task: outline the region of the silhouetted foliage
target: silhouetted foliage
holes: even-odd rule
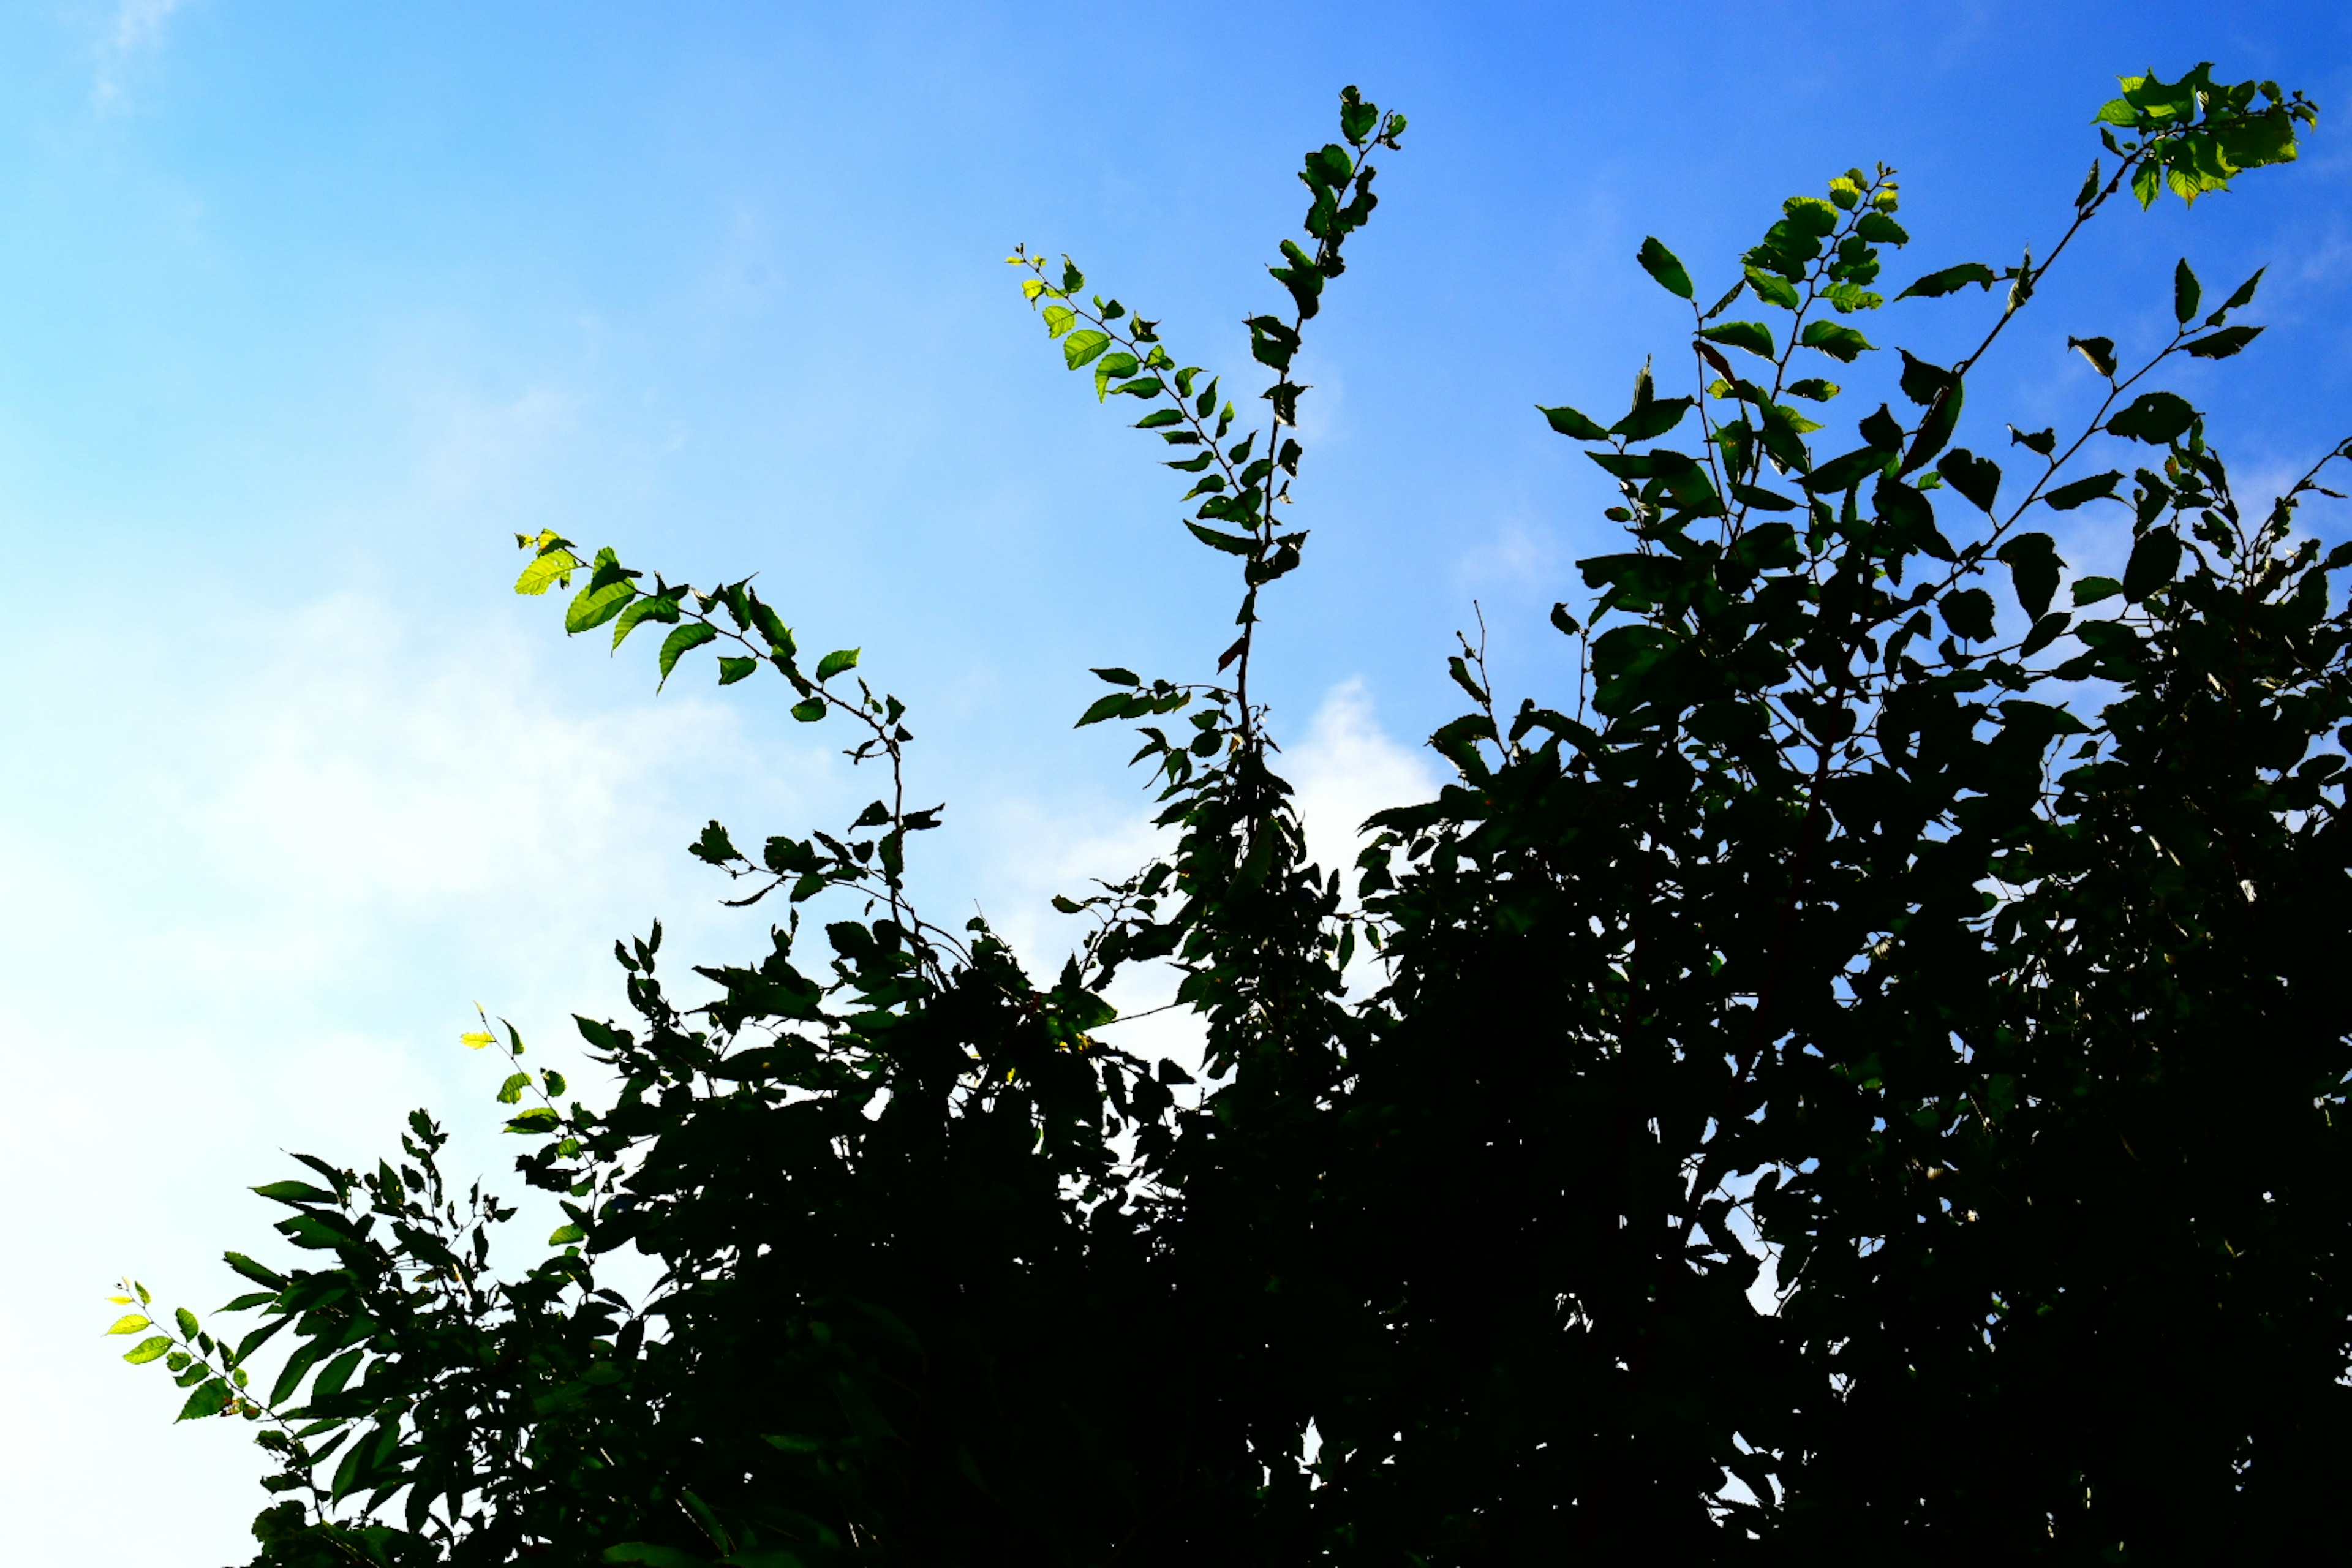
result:
[[[908,805],[905,710],[842,650],[811,663],[749,581],[694,589],[541,535],[520,590],[572,587],[570,633],[661,625],[660,676],[708,644],[724,685],[770,668],[889,783],[845,831],[739,845],[715,822],[691,848],[776,922],[758,953],[695,969],[711,1000],[674,1001],[659,931],[616,948],[635,1017],[578,1024],[619,1089],[592,1109],[487,1019],[526,1182],[559,1194],[569,1218],[527,1273],[490,1273],[499,1199],[444,1186],[439,1127],[418,1111],[399,1159],[265,1185],[307,1268],[230,1256],[260,1326],[232,1345],[184,1313],[135,1348],[191,1388],[184,1415],[242,1415],[278,1464],[257,1563],[1044,1564],[2281,1561],[2324,1529],[2352,1454],[2352,1171],[2347,1158],[2345,724],[2350,621],[2328,577],[2352,559],[2294,531],[2320,467],[2273,500],[2241,503],[2198,410],[2151,379],[2170,361],[2239,353],[2259,273],[2211,310],[2184,260],[2172,336],[2134,365],[2105,337],[2074,341],[2108,391],[2073,435],[1963,422],[1966,379],[2077,235],[2119,195],[2197,196],[2294,154],[2306,100],[2195,72],[2130,79],[2098,115],[2105,148],[2042,261],[1943,266],[1895,295],[1988,316],[1980,345],[1952,365],[1875,349],[1860,330],[1902,228],[1893,170],[1854,170],[1788,202],[1717,299],[1655,238],[1638,261],[1692,310],[1689,393],[1665,396],[1645,365],[1622,419],[1541,411],[1618,483],[1624,549],[1580,563],[1595,603],[1552,617],[1579,652],[1576,689],[1501,702],[1472,643],[1449,666],[1472,707],[1432,739],[1456,775],[1432,802],[1382,813],[1353,875],[1313,865],[1248,680],[1263,591],[1298,568],[1307,532],[1279,521],[1301,461],[1294,361],[1404,123],[1345,92],[1339,141],[1307,155],[1305,233],[1273,270],[1292,307],[1246,322],[1268,405],[1257,428],[1147,320],[1024,249],[1011,259],[1066,361],[1172,448],[1196,537],[1242,572],[1239,633],[1204,683],[1110,669],[1081,723],[1133,722],[1174,850],[1063,909],[1096,917],[1087,946],[1044,984],[980,921],[944,931],[912,908],[904,858],[940,810]],[[1134,964],[1172,964],[1206,1033],[1205,1082],[1113,1044],[1106,986]],[[2043,514],[2097,506],[2131,542],[2121,579],[2073,574]],[[1877,366],[1886,391],[1845,440],[1809,416]],[[664,1270],[641,1300],[605,1287],[597,1260],[633,1246]]]

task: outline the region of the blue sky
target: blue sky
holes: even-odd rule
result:
[[[120,1270],[202,1308],[231,1294],[218,1249],[262,1243],[268,1216],[240,1187],[282,1174],[281,1147],[361,1161],[420,1102],[467,1131],[458,1163],[506,1164],[484,1127],[494,1073],[454,1044],[478,998],[561,1057],[568,1012],[614,1009],[609,939],[663,916],[680,951],[708,957],[757,939],[679,849],[710,814],[755,834],[834,823],[864,795],[762,686],[653,694],[648,658],[564,645],[553,605],[512,597],[513,534],[548,528],[698,582],[754,571],[811,646],[862,645],[867,668],[914,705],[919,792],[951,804],[922,877],[933,910],[982,906],[1041,956],[1063,939],[1043,900],[1141,854],[1143,809],[1118,735],[1069,732],[1098,663],[1197,676],[1229,636],[1230,582],[1175,526],[1174,487],[1046,343],[1001,259],[1013,241],[1076,255],[1096,283],[1156,316],[1185,359],[1243,372],[1241,317],[1277,300],[1261,268],[1302,210],[1297,155],[1328,138],[1344,82],[1413,120],[1307,353],[1308,568],[1272,602],[1259,671],[1324,839],[1433,777],[1412,742],[1454,711],[1443,654],[1480,606],[1503,688],[1549,697],[1569,668],[1542,614],[1610,538],[1597,475],[1531,412],[1538,400],[1612,411],[1643,354],[1676,344],[1677,310],[1630,261],[1655,233],[1717,289],[1785,196],[1873,160],[1900,166],[1914,245],[1890,276],[2049,244],[2095,144],[2085,122],[2118,71],[2192,64],[2304,86],[2332,112],[2352,88],[2352,13],[2324,4],[982,6],[520,4],[319,8],[215,0],[43,0],[0,15],[0,529],[16,582],[0,633],[11,765],[0,773],[0,1051],[14,1088],[0,1323],[26,1384],[1,1466],[15,1563],[228,1561],[259,1500],[241,1430],[168,1427],[169,1391],[95,1336]],[[2091,386],[2064,334],[2158,338],[2182,254],[2220,290],[2268,263],[2253,350],[2179,378],[2249,477],[2286,473],[2352,429],[2352,149],[2328,114],[2304,163],[2202,205],[2104,218],[1970,389],[1973,421],[2063,419]],[[1889,310],[1871,332],[1932,353],[1982,327],[1975,301]],[[2078,513],[2061,542],[2079,567],[2114,555],[2116,522]]]

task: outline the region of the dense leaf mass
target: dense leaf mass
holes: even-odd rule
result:
[[[2187,261],[2173,282],[2178,331],[2134,368],[2106,337],[2074,340],[2106,387],[2084,427],[1957,446],[1969,374],[2111,196],[2197,195],[2294,155],[2306,100],[2196,72],[2130,79],[2099,117],[2106,148],[2043,261],[1946,266],[1897,295],[1991,314],[1978,349],[1948,366],[1910,355],[1848,438],[1789,405],[1838,399],[1816,355],[1871,376],[1889,358],[1844,317],[1886,307],[1866,286],[1906,239],[1892,170],[1853,170],[1784,205],[1718,300],[1654,237],[1637,262],[1692,312],[1689,395],[1662,396],[1648,365],[1622,419],[1541,408],[1617,482],[1625,548],[1580,563],[1591,607],[1551,617],[1579,654],[1575,689],[1498,703],[1475,643],[1449,661],[1471,710],[1431,738],[1455,774],[1433,801],[1386,812],[1353,868],[1314,867],[1248,684],[1261,591],[1298,568],[1307,533],[1276,521],[1301,460],[1294,363],[1404,121],[1346,92],[1339,140],[1306,156],[1307,219],[1272,271],[1292,309],[1246,322],[1269,418],[1244,435],[1216,381],[1070,265],[1012,258],[1065,363],[1135,404],[1190,485],[1191,531],[1241,570],[1240,632],[1205,684],[1109,668],[1080,723],[1134,722],[1177,847],[1126,881],[1056,903],[1097,926],[1049,985],[977,921],[951,932],[919,917],[903,881],[908,837],[940,820],[905,796],[906,710],[839,651],[804,668],[791,630],[746,582],[697,590],[541,536],[518,589],[571,588],[569,631],[663,623],[659,676],[709,645],[724,685],[770,667],[890,782],[846,830],[741,847],[715,822],[691,850],[781,917],[756,956],[696,970],[708,1002],[672,998],[658,931],[617,949],[636,1017],[579,1024],[619,1088],[592,1110],[486,1018],[525,1181],[559,1194],[569,1220],[519,1278],[488,1270],[499,1200],[445,1189],[437,1125],[418,1111],[400,1160],[258,1187],[311,1266],[281,1272],[232,1253],[261,1326],[234,1346],[185,1314],[131,1350],[193,1388],[183,1415],[242,1414],[279,1464],[257,1563],[1043,1564],[2287,1561],[2325,1530],[2352,1452],[2352,1180],[2346,1014],[2334,988],[2347,927],[2343,728],[2352,718],[2352,620],[2297,512],[2340,447],[2276,500],[2241,502],[2198,409],[2146,380],[2175,355],[2235,355],[2259,275],[2211,312]],[[1207,1037],[1204,1079],[1112,1044],[1109,981],[1135,964],[1172,965]],[[2129,533],[2121,579],[2073,574],[2043,511]],[[632,1247],[664,1270],[639,1300],[600,1283],[598,1260]],[[282,1366],[263,1399],[246,1363],[274,1342]]]

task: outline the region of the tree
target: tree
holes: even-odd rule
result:
[[[2198,410],[2149,380],[2168,361],[2237,354],[2260,273],[2211,310],[2184,260],[2171,338],[2130,369],[2105,337],[2074,341],[2109,388],[2087,426],[1959,447],[1966,379],[2086,225],[2122,194],[2190,201],[2294,153],[2308,100],[2196,70],[2131,78],[2097,115],[2104,149],[2042,262],[1943,266],[1896,294],[1988,314],[1979,347],[1949,366],[1905,353],[1850,447],[1803,412],[1886,358],[1854,324],[1902,229],[1894,170],[1854,170],[1788,202],[1712,304],[1654,237],[1639,263],[1692,310],[1690,393],[1664,396],[1646,365],[1622,419],[1541,410],[1618,483],[1626,549],[1580,563],[1594,605],[1551,617],[1580,651],[1577,690],[1502,703],[1468,641],[1448,666],[1473,706],[1431,739],[1456,773],[1434,801],[1382,814],[1354,878],[1312,864],[1249,679],[1262,591],[1297,569],[1307,533],[1278,521],[1301,460],[1292,365],[1405,121],[1343,93],[1340,140],[1307,155],[1305,229],[1273,269],[1291,309],[1246,322],[1269,410],[1258,430],[1146,320],[1024,248],[1010,259],[1066,361],[1173,448],[1195,537],[1241,569],[1239,634],[1204,682],[1117,670],[1079,722],[1134,721],[1175,850],[1084,900],[1095,933],[1045,984],[979,921],[942,930],[907,894],[907,846],[942,809],[908,805],[905,710],[841,650],[811,663],[749,581],[696,589],[540,535],[518,589],[571,588],[569,633],[661,625],[660,677],[708,645],[723,686],[771,668],[888,783],[847,830],[741,847],[714,822],[691,850],[779,920],[752,957],[696,968],[714,999],[688,1007],[668,992],[659,930],[617,948],[635,1018],[578,1023],[620,1087],[593,1110],[487,1019],[467,1043],[503,1050],[519,1171],[570,1215],[526,1273],[490,1272],[499,1199],[446,1184],[438,1125],[415,1112],[399,1160],[257,1187],[313,1266],[283,1271],[230,1252],[260,1325],[232,1344],[188,1315],[117,1323],[191,1389],[183,1416],[243,1415],[276,1464],[258,1563],[1512,1563],[1534,1560],[2142,1562],[2279,1555],[2320,1530],[2352,1446],[2347,1034],[2328,985],[2347,934],[2343,754],[2352,626],[2294,513],[2340,446],[2273,502],[2241,504]],[[1172,963],[1208,1033],[1205,1083],[1103,1038],[1111,978],[1136,963]],[[2072,575],[2038,513],[2101,505],[2132,535],[2123,579]],[[601,1283],[597,1260],[633,1245],[665,1269],[642,1300]]]

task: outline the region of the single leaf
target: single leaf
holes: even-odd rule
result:
[[[680,658],[688,651],[716,639],[719,635],[717,628],[706,621],[695,621],[677,626],[665,639],[658,653],[657,661],[662,684],[670,676]]]
[[[1839,384],[1819,378],[1805,378],[1790,384],[1785,389],[1789,395],[1816,402],[1826,402],[1835,397],[1843,390]]]
[[[138,1314],[129,1314],[119,1319],[105,1331],[109,1335],[123,1335],[139,1332],[152,1326],[151,1319]]]
[[[1691,300],[1694,295],[1694,287],[1688,273],[1676,257],[1654,237],[1645,237],[1637,256],[1640,264],[1660,285],[1681,299]]]
[[[1979,458],[1965,447],[1952,449],[1938,461],[1936,470],[1960,496],[1989,514],[1993,509],[2001,477],[2000,468],[1990,459]]]
[[[1802,301],[1794,286],[1786,279],[1773,272],[1750,265],[1745,268],[1746,282],[1764,302],[1791,310],[1800,309]]]
[[[1702,329],[1697,335],[1702,339],[1740,349],[1768,360],[1775,359],[1777,353],[1773,334],[1768,327],[1759,322],[1735,321]]]
[[[792,717],[800,722],[814,722],[824,719],[827,710],[827,704],[820,698],[811,698],[795,704],[790,710]]]
[[[1601,441],[1609,438],[1607,429],[1577,410],[1568,406],[1551,407],[1537,405],[1555,431],[1574,439],[1591,441]]]
[[[173,1349],[173,1341],[167,1336],[154,1336],[144,1341],[124,1354],[122,1359],[133,1364],[142,1364],[162,1358]]]
[[[721,687],[733,684],[750,677],[757,668],[758,660],[749,656],[722,656],[718,658],[719,682]]]
[[[296,1205],[310,1204],[335,1204],[339,1200],[334,1193],[298,1181],[288,1180],[255,1186],[249,1189],[257,1194],[273,1201]]]
[[[1874,349],[1860,331],[1831,322],[1817,320],[1805,327],[1800,338],[1800,345],[1820,351],[1843,363],[1852,363],[1861,353]]]
[[[2074,605],[2078,608],[2123,593],[2123,583],[2114,578],[2095,575],[2079,578],[2072,584],[2071,593]]]
[[[816,668],[815,678],[820,683],[857,666],[861,649],[851,648],[834,651],[824,656]]]
[[[2201,288],[2186,260],[2182,258],[2177,263],[2174,279],[2174,305],[2177,321],[2183,326],[2187,325],[2196,314],[2201,297]]]
[[[2102,376],[2113,379],[2117,366],[2112,341],[2105,337],[2077,338],[2069,336],[2068,348],[2080,353]]]
[[[578,635],[605,623],[621,615],[639,595],[633,582],[623,579],[588,587],[574,596],[566,610],[565,626],[567,635]]]
[[[2000,546],[1996,557],[2011,568],[2013,586],[2020,603],[2029,616],[2038,620],[2047,613],[2065,564],[2056,552],[2053,539],[2046,533],[2031,532],[2012,536]]]
[[[1988,641],[1993,637],[1995,605],[1989,593],[1978,588],[1969,588],[1945,595],[1938,607],[1945,624],[1957,636],[1972,641]]]
[[[2187,431],[2199,416],[2192,406],[2174,393],[2159,391],[2141,395],[2106,423],[2108,433],[2158,446],[2168,445]]]
[[[189,1396],[174,1421],[182,1421],[215,1415],[227,1406],[235,1397],[233,1389],[226,1380],[215,1377],[205,1383]]]
[[[1999,279],[1996,272],[1985,264],[1972,262],[1956,265],[1924,276],[1895,296],[1897,300],[1913,297],[1934,298],[1948,295],[1972,283],[1987,290]]]
[[[1139,678],[1132,672],[1122,668],[1112,667],[1097,668],[1090,671],[1099,679],[1113,685],[1133,687],[1139,684]]]
[[[1108,349],[1111,341],[1107,333],[1090,329],[1072,331],[1063,342],[1067,367],[1074,371],[1087,364]]]
[[[2114,487],[2124,476],[2117,470],[2074,481],[2047,493],[2041,499],[2054,510],[2073,510],[2095,499],[2113,499]]]
[[[1678,425],[1695,404],[1690,396],[1667,399],[1654,399],[1640,404],[1606,433],[1631,441],[1649,440],[1667,433]]]
[[[2178,534],[2167,528],[2149,531],[2137,541],[2127,562],[2123,580],[2123,593],[2127,602],[2137,603],[2171,583],[2177,574],[2182,554],[2182,543]]]
[[[2264,331],[2263,327],[2236,326],[2225,328],[2184,344],[2185,352],[2194,357],[2217,360],[2233,356]]]
[[[2054,449],[2056,437],[2054,427],[2047,427],[2038,432],[2024,432],[2011,425],[2010,429],[2011,444],[2023,446],[2047,458]]]
[[[527,595],[542,595],[552,586],[568,579],[568,574],[583,566],[583,563],[568,550],[558,547],[540,554],[523,570],[515,585],[515,593]]]

